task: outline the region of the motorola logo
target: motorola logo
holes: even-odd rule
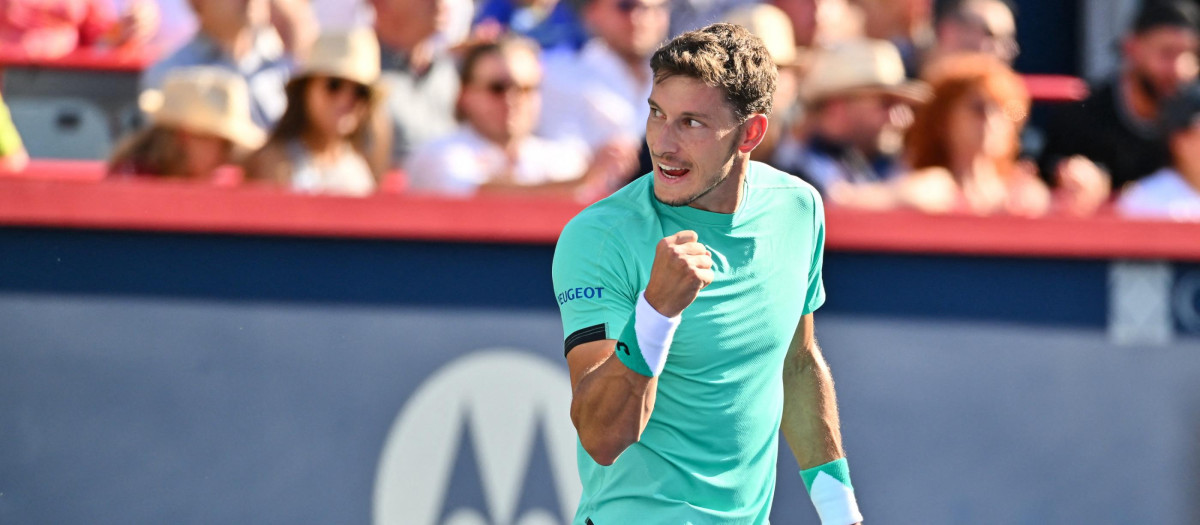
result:
[[[581,491],[576,464],[576,436],[569,415],[571,392],[569,377],[563,368],[529,352],[511,349],[489,349],[471,353],[448,364],[425,380],[408,400],[390,429],[379,462],[373,497],[374,525],[563,525],[571,522]]]

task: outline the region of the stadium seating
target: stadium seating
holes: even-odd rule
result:
[[[113,144],[107,116],[99,107],[89,101],[73,97],[24,97],[8,101],[13,121],[22,136],[27,152],[35,158],[80,159],[102,159],[108,156]]]

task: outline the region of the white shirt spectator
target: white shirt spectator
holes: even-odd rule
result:
[[[502,148],[484,138],[465,125],[451,135],[430,142],[418,149],[406,167],[410,190],[420,193],[435,193],[449,196],[464,197],[473,195],[479,187],[487,183],[499,181],[496,177],[509,171],[509,160]],[[583,175],[587,168],[588,158],[587,152],[580,144],[530,137],[522,142],[508,182],[524,185],[532,185],[573,180]]]
[[[542,89],[543,107],[538,128],[538,135],[551,138],[580,140],[594,151],[614,139],[637,142],[644,136],[646,122],[649,112],[647,101],[652,87],[652,73],[648,61],[645,65],[643,82],[636,78],[621,59],[599,39],[591,39],[577,55],[565,51],[546,54],[544,58],[545,76]]]
[[[1133,218],[1184,221],[1200,221],[1200,191],[1188,184],[1178,172],[1170,168],[1165,168],[1132,184],[1118,199],[1117,207],[1121,214]]]
[[[321,31],[346,31],[362,27],[370,27],[374,22],[374,11],[368,0],[313,0],[311,4],[315,17],[319,24]]]

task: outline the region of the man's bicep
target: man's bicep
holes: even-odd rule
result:
[[[631,315],[636,298],[631,294],[628,273],[620,256],[597,229],[570,223],[561,236],[554,255],[553,272],[555,299],[559,306],[564,330],[564,353],[569,356],[577,346],[598,341],[616,339]]]
[[[584,343],[572,348],[566,356],[571,379],[572,391],[576,388],[580,381],[604,362],[615,351],[616,339],[604,339]]]

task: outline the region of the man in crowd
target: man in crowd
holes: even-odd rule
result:
[[[1117,201],[1118,209],[1125,215],[1133,217],[1189,221],[1200,221],[1200,85],[1192,84],[1181,89],[1179,93],[1165,104],[1163,112],[1163,130],[1169,145],[1172,161],[1170,165],[1129,185]]]
[[[494,43],[480,44],[467,50],[464,60],[459,108],[464,124],[455,133],[428,143],[417,149],[407,166],[409,185],[413,191],[463,197],[481,193],[539,195],[592,200],[607,194],[610,182],[622,176],[633,167],[616,165],[611,157],[600,157],[589,166],[589,154],[582,144],[548,140],[532,135],[540,108],[539,88],[542,74],[537,45],[525,38],[509,37]]]
[[[900,104],[919,104],[928,98],[928,88],[923,83],[907,80],[899,52],[887,41],[862,39],[844,42],[819,52],[801,87],[801,93],[806,105],[806,136],[791,135],[777,150],[772,164],[808,181],[826,194],[839,184],[852,184],[882,181],[897,172],[901,130],[892,122],[893,108]]]
[[[459,88],[459,79],[454,60],[436,38],[447,22],[447,14],[443,0],[372,0],[376,13],[375,30],[380,42],[382,67],[382,81],[386,90],[386,118],[377,118],[372,130],[378,137],[377,144],[390,143],[392,166],[401,166],[417,147],[435,138],[449,134],[455,129],[454,110]]]
[[[1123,64],[1115,75],[1094,87],[1090,96],[1082,102],[1063,107],[1052,119],[1046,130],[1047,140],[1041,161],[1043,173],[1064,178],[1063,169],[1072,170],[1093,163],[1109,173],[1113,190],[1166,166],[1169,161],[1167,142],[1158,124],[1163,103],[1184,85],[1195,80],[1200,69],[1197,62],[1200,48],[1200,10],[1191,0],[1146,0],[1137,15],[1129,33],[1122,42]]]
[[[852,3],[860,9],[864,16],[864,31],[867,38],[887,40],[894,44],[901,54],[908,76],[914,78],[918,76],[926,54],[933,45],[934,37],[932,26],[932,8],[933,0],[853,0]]]
[[[284,88],[295,61],[286,53],[282,40],[270,24],[271,8],[268,0],[190,0],[200,26],[194,37],[182,47],[144,72],[141,81],[141,89],[160,89],[167,73],[173,69],[186,66],[207,65],[225,68],[242,76],[249,87],[252,120],[261,128],[270,129],[286,108]]]
[[[936,5],[934,22],[936,41],[925,63],[930,63],[945,55],[966,52],[977,52],[991,54],[1011,65],[1017,56],[1019,49],[1016,38],[1016,22],[1012,6],[1005,0],[940,0]]]
[[[594,152],[636,158],[648,112],[646,101],[651,89],[652,75],[648,59],[668,34],[668,0],[584,0],[581,13],[593,36],[579,53],[551,53],[546,56],[546,77],[543,89],[545,107],[539,125],[539,132],[548,138],[581,140]]]

